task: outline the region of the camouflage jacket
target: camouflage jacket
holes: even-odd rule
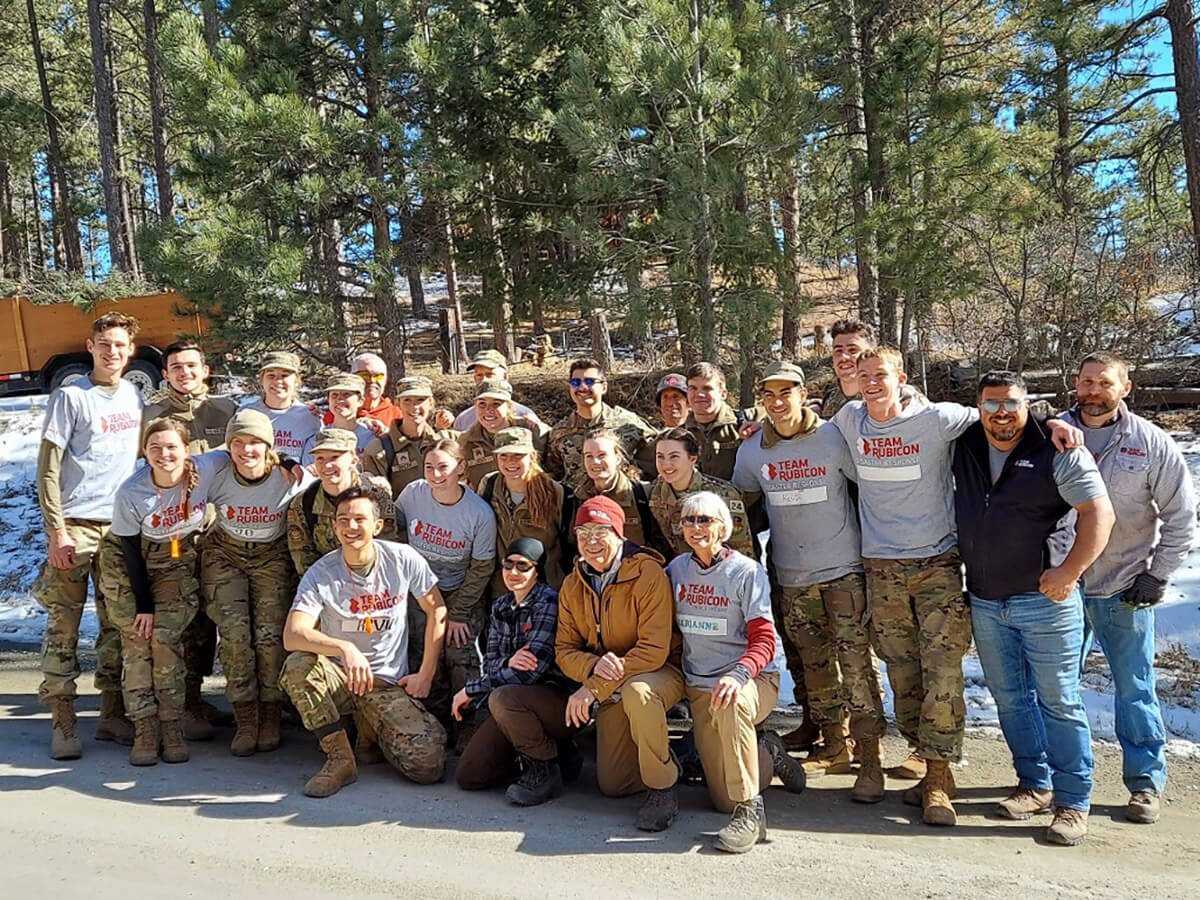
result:
[[[648,477],[655,477],[652,462],[648,471],[644,449],[656,439],[659,432],[634,413],[622,407],[602,404],[599,413],[590,420],[583,419],[573,412],[556,424],[549,434],[542,467],[554,477],[568,485],[578,494],[590,480],[587,476],[582,462],[582,446],[592,432],[603,429],[612,430],[618,435],[626,463],[626,473],[632,478],[640,477],[635,462],[642,464],[640,471]]]
[[[440,439],[458,440],[458,432],[447,430],[435,430],[427,425],[422,433],[416,438],[410,438],[404,435],[401,429],[401,422],[398,418],[390,426],[385,435],[372,441],[365,450],[362,459],[362,467],[365,472],[385,479],[390,484],[393,500],[410,483],[423,477],[423,458],[426,451]]]
[[[735,409],[726,403],[712,422],[705,424],[697,422],[693,414],[689,414],[684,427],[693,434],[699,445],[700,453],[698,467],[703,473],[728,482],[732,477],[737,451],[741,444],[739,430],[746,421],[754,421],[761,418],[759,411],[754,409]]]
[[[522,537],[538,539],[543,545],[546,552],[544,570],[547,582],[556,590],[560,587],[575,554],[572,520],[576,504],[573,495],[558,482],[554,482],[557,499],[557,510],[551,521],[543,526],[537,526],[532,522],[526,499],[515,503],[502,476],[496,472],[483,476],[478,493],[490,506],[496,518],[497,559],[502,559],[505,550],[512,541]],[[493,580],[494,597],[507,592],[499,569]]]
[[[290,503],[287,513],[287,538],[289,550],[297,572],[301,577],[319,558],[341,546],[333,530],[334,514],[333,501],[318,481]],[[366,482],[379,505],[384,524],[378,539],[394,541],[401,540],[396,529],[395,509],[386,480],[373,476],[366,476]],[[356,470],[351,476],[353,487],[362,484],[363,479]]]
[[[168,388],[153,397],[143,410],[143,428],[155,419],[168,416],[188,424],[191,437],[188,447],[189,454],[198,454],[224,445],[226,425],[237,410],[237,403],[232,397],[212,397],[206,390],[187,396],[182,396],[172,389]]]
[[[733,523],[733,531],[726,543],[734,549],[756,560],[754,540],[750,529],[742,492],[731,483],[696,471],[690,484],[685,491],[678,492],[666,481],[660,479],[654,483],[649,500],[651,510],[663,534],[676,555],[691,552],[683,536],[680,520],[680,512],[684,499],[689,495],[703,491],[709,491],[718,495],[729,508]]]
[[[497,465],[493,454],[494,446],[494,435],[478,422],[458,438],[463,453],[466,466],[466,480],[468,485],[478,492],[482,478],[488,473],[497,471]],[[549,427],[539,421],[536,428],[531,427],[531,423],[523,417],[511,417],[507,426],[529,428],[533,434],[533,443],[540,456],[544,457],[547,436],[551,433]]]

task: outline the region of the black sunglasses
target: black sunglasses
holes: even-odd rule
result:
[[[514,560],[505,558],[501,564],[503,569],[507,571],[515,570],[519,573],[528,573],[536,567],[534,563],[526,560]]]
[[[711,524],[717,520],[715,518],[707,515],[693,515],[682,517],[681,521],[684,526],[706,526]]]

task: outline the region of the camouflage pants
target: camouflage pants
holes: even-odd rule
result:
[[[107,540],[101,563],[101,581],[107,597],[110,617],[121,633],[122,657],[122,688],[126,712],[131,721],[156,716],[165,721],[180,719],[184,705],[186,668],[182,636],[199,606],[199,584],[195,576],[196,556],[194,549],[186,545],[182,558],[172,561],[168,544],[147,545],[146,559],[154,605],[154,622],[150,641],[142,637],[132,629],[137,611],[132,589],[128,586],[120,544],[110,536]]]
[[[480,652],[477,646],[486,646],[486,639],[483,633],[486,619],[482,609],[474,611],[469,623],[472,638],[464,647],[452,647],[447,636],[429,695],[425,700],[425,706],[447,725],[451,724],[450,703],[453,695],[463,688],[470,679],[478,676],[481,664]],[[409,668],[413,673],[420,669],[423,659],[427,615],[417,602],[410,602],[408,609],[409,641]]]
[[[423,784],[440,781],[444,772],[446,732],[436,718],[417,700],[410,697],[402,688],[377,683],[374,689],[360,697],[349,691],[344,670],[329,657],[303,652],[294,652],[287,656],[280,682],[295,706],[306,728],[319,734],[336,728],[342,716],[353,714],[361,729],[373,734],[387,761],[409,780]]]
[[[216,624],[220,635],[219,656],[227,684],[226,695],[230,703],[253,702],[282,702],[284,695],[278,684],[285,654],[282,642],[283,627],[295,593],[297,579],[285,537],[267,544],[236,541],[215,530],[205,541],[201,558],[201,586],[208,613]]]
[[[208,615],[204,599],[201,594],[197,613],[185,630],[182,638],[183,648],[187,669],[186,681],[199,687],[204,678],[213,674],[217,645],[217,631],[215,623]],[[211,504],[207,507],[204,529],[197,537],[197,547],[202,542],[204,535],[212,526],[215,519],[214,509]]]
[[[879,672],[871,648],[872,636],[863,575],[853,573],[825,583],[801,587],[780,588],[781,629],[801,653],[812,720],[819,725],[839,723],[849,709],[851,733],[856,738],[881,737],[886,731]]]
[[[782,601],[784,589],[775,579],[773,569],[768,563],[768,573],[770,581],[772,604],[772,614],[776,624],[777,632],[784,654],[786,667],[793,680],[793,702],[803,707],[807,717],[810,709],[804,662],[800,649],[789,636],[784,625],[785,617]]]
[[[924,759],[961,760],[965,715],[962,658],[971,644],[970,611],[963,598],[961,562],[956,548],[934,557],[902,560],[864,559],[872,620],[879,654],[887,665],[887,674],[893,690],[898,729]]]
[[[108,523],[82,520],[66,520],[67,530],[75,545],[76,564],[68,569],[58,569],[45,562],[33,588],[36,599],[48,612],[41,652],[42,683],[39,688],[39,699],[44,703],[54,698],[74,698],[80,669],[77,654],[80,623],[87,597],[88,578],[92,579],[99,630],[96,642],[97,666],[94,676],[95,687],[100,691],[119,691],[121,687],[121,662],[120,633],[110,621],[104,595],[99,582],[101,543],[108,530]]]

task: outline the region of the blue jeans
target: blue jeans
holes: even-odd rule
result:
[[[1019,594],[997,602],[970,595],[973,632],[986,683],[995,700],[1001,729],[1012,754],[1020,788],[1053,789],[1054,805],[1089,810],[1093,768],[1090,728],[1080,692],[1079,654],[1083,643],[1083,602],[1078,590],[1060,604],[1039,593]]]
[[[1123,779],[1128,791],[1152,790],[1161,795],[1166,784],[1165,729],[1156,692],[1154,612],[1152,608],[1136,610],[1122,603],[1119,596],[1085,596],[1085,630],[1081,661],[1089,650],[1093,637],[1097,640],[1109,664],[1115,690],[1115,730],[1123,752]]]

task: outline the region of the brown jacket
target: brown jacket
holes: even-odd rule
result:
[[[560,592],[556,644],[556,661],[563,673],[586,686],[598,701],[607,700],[630,677],[661,669],[673,655],[677,658],[680,641],[674,630],[673,593],[660,554],[626,542],[616,577],[598,597],[591,587],[580,558],[564,582]],[[595,664],[603,654],[610,651],[624,658],[625,678],[618,682],[603,679],[593,674]]]

